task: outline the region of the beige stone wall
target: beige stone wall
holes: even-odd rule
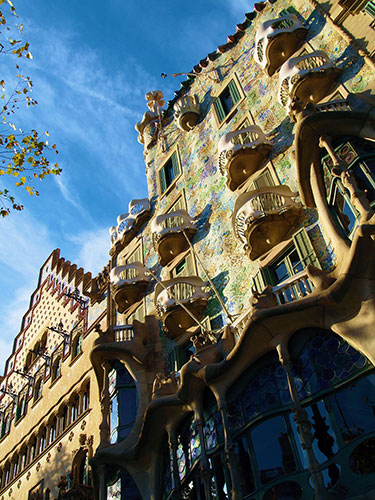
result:
[[[89,385],[89,407],[83,412],[82,405],[75,420],[58,433],[51,444],[46,444],[45,449],[33,459],[29,459],[27,466],[4,486],[4,478],[0,492],[0,499],[27,500],[30,490],[43,480],[45,489],[50,488],[52,500],[58,496],[57,485],[61,476],[70,473],[74,456],[81,446],[88,449],[90,455],[99,443],[99,432],[100,412],[98,388],[90,360],[90,353],[96,334],[93,329],[95,319],[102,318],[106,310],[102,307],[96,307],[96,318],[86,310],[81,310],[80,306],[64,295],[68,291],[72,292],[77,287],[82,294],[84,282],[82,275],[77,277],[76,268],[62,259],[54,260],[53,256],[42,266],[39,285],[31,299],[30,308],[24,317],[22,329],[15,342],[15,350],[8,360],[5,376],[2,382],[2,387],[15,393],[25,390],[28,383],[26,378],[18,374],[14,370],[23,371],[29,351],[47,334],[46,352],[53,362],[58,353],[62,353],[61,374],[54,380],[51,372],[42,356],[36,356],[26,372],[37,380],[39,374],[45,372],[41,398],[35,399],[35,386],[30,390],[26,413],[16,421],[16,404],[13,408],[10,432],[2,437],[0,444],[0,470],[4,470],[7,464],[17,458],[28,444],[51,422],[76,395],[80,396],[81,406],[83,390]],[[50,331],[47,327],[56,327],[61,320],[65,331],[73,331],[70,348],[64,348],[63,338],[57,333]],[[81,352],[74,358],[72,346],[80,331],[83,336]],[[2,395],[2,404],[9,407],[11,399],[8,395]],[[89,316],[91,327],[88,328]],[[78,324],[79,328],[73,329]]]

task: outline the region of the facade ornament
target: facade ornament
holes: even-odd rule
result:
[[[56,450],[57,448],[57,452],[60,452],[62,448],[62,442],[60,442],[57,447]]]
[[[70,442],[73,440],[74,436],[74,432],[72,431],[71,431],[68,438]]]
[[[49,452],[46,458],[46,460],[49,464],[51,457],[51,452]]]
[[[86,420],[83,420],[81,424],[81,430],[84,430],[86,426],[87,423]]]
[[[199,106],[199,102],[196,95],[193,96],[187,95],[179,98],[176,102],[173,107],[174,111],[174,117],[178,127],[183,131],[187,132],[193,129],[197,123],[199,119],[200,113]]]

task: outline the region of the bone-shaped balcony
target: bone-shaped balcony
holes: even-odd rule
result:
[[[331,93],[334,89],[338,78],[341,72],[339,68],[335,67],[326,54],[322,51],[316,51],[311,53],[307,53],[299,57],[295,57],[290,59],[284,63],[280,70],[279,81],[279,100],[282,105],[290,107],[294,100],[298,100],[302,109],[310,102],[315,104]]]
[[[291,14],[267,21],[259,27],[256,36],[256,47],[254,57],[257,63],[266,71],[269,76],[272,76],[282,65],[288,59],[303,45],[308,29],[298,18],[296,15]]]
[[[188,131],[192,130],[195,126],[200,116],[199,105],[197,98],[192,96],[187,96],[180,97],[177,101],[173,106],[175,119],[179,128],[184,131]]]
[[[219,167],[222,174],[226,176],[228,188],[233,191],[243,184],[250,176],[263,167],[272,148],[272,143],[268,140],[260,127],[256,125],[254,125],[227,133],[220,140],[218,145],[219,159]]]
[[[190,241],[195,234],[196,230],[193,220],[186,210],[180,209],[173,212],[158,216],[154,218],[151,224],[151,228],[153,236],[154,247],[159,256],[159,261],[162,266],[166,265],[175,257],[188,248],[188,242],[186,236]]]
[[[141,299],[151,278],[144,267],[140,262],[135,262],[129,264],[113,268],[110,274],[110,279],[115,303],[117,308],[120,313],[124,312],[129,307]]]
[[[244,245],[244,250],[251,260],[255,260],[260,257],[266,254],[276,245],[292,236],[298,227],[302,209],[300,204],[293,200],[297,195],[297,193],[293,193],[288,186],[271,186],[244,193],[238,197],[234,209],[232,221],[236,236],[241,240]]]
[[[194,318],[200,321],[204,316],[204,312],[208,299],[208,295],[204,290],[206,284],[201,278],[193,276],[194,277],[181,277],[166,281],[156,286],[155,293],[155,303],[158,313],[164,324],[167,336],[172,339],[178,337],[197,324]],[[188,312],[181,306],[182,303],[194,317],[190,316]]]

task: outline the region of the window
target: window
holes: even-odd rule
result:
[[[137,393],[134,381],[130,374],[122,363],[116,362],[113,369],[109,374],[110,395],[111,399],[110,410],[110,427],[111,443],[116,443],[126,438],[133,427],[136,417],[138,406],[138,400]]]
[[[3,418],[1,429],[1,433],[0,438],[9,433],[10,429],[11,421],[11,417],[9,414],[4,417]]]
[[[36,381],[34,391],[34,401],[35,401],[39,400],[42,396],[43,380],[43,378],[41,377]]]
[[[223,122],[224,120],[236,105],[241,99],[241,94],[238,85],[233,78],[229,83],[216,99],[214,102],[214,106],[219,123]]]
[[[20,419],[26,412],[26,395],[25,395],[21,397],[17,405],[16,410],[15,419],[16,421]]]
[[[271,174],[271,173],[267,167],[253,182],[252,185],[252,189],[257,190],[266,187],[273,186],[276,184],[275,183]]]
[[[88,384],[83,395],[82,400],[82,411],[84,411],[88,409],[89,407],[89,399],[90,389],[90,385]]]
[[[60,377],[61,373],[61,358],[60,356],[54,361],[52,369],[52,381],[55,380]]]
[[[244,134],[239,134],[234,137],[231,139],[232,143],[236,145],[240,145],[252,142],[251,138],[249,133],[242,133]],[[246,118],[237,129],[238,131],[247,128],[251,126],[250,119]]]
[[[371,207],[375,209],[375,151],[374,146],[371,142],[355,137],[347,137],[333,141],[335,152],[338,158],[345,166],[347,171],[354,179],[358,187],[365,195]],[[322,162],[327,201],[336,219],[337,224],[345,235],[350,239],[352,239],[359,220],[359,214],[353,205],[350,194],[343,184],[341,178],[332,174],[333,162],[329,155],[325,154],[322,157]]]
[[[306,230],[303,228],[293,235],[293,244],[274,262],[268,266],[260,268],[253,279],[254,285],[258,293],[261,293],[268,285],[275,286],[282,283],[297,274],[301,272],[310,264],[320,268],[320,265],[313,248]],[[281,303],[293,300],[293,285],[285,290],[285,296],[279,296]],[[299,284],[299,291],[304,295],[311,291],[311,286],[307,280]]]
[[[82,351],[82,343],[83,337],[82,333],[79,333],[75,338],[73,342],[72,355],[72,357],[73,359],[77,357]]]
[[[144,317],[145,317],[143,304],[142,304],[136,308],[135,311],[126,318],[125,324],[130,325],[132,325],[134,320],[137,320],[141,322],[144,322]]]
[[[70,423],[72,423],[77,419],[79,412],[79,397],[77,394],[74,398],[74,399],[71,404],[70,415]]]
[[[180,172],[180,170],[177,152],[174,152],[167,162],[160,168],[159,173],[160,191],[162,195],[173,183],[178,176]]]
[[[171,274],[171,278],[194,276],[195,272],[192,255],[189,253],[172,269]]]
[[[56,437],[57,423],[57,417],[55,417],[52,421],[49,432],[48,440],[48,444],[50,444],[54,441]]]

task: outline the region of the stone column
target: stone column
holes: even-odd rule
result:
[[[227,403],[225,399],[221,398],[219,404],[220,408],[219,409],[222,421],[224,434],[224,438],[225,442],[224,449],[226,460],[227,465],[230,473],[232,485],[232,490],[231,494],[232,500],[242,500],[242,493],[239,478],[240,474],[238,468],[234,451],[234,445],[231,434],[228,416],[228,410]]]
[[[102,414],[102,418],[101,422],[99,426],[100,432],[100,442],[98,448],[104,447],[110,445],[110,406],[109,383],[109,375],[111,368],[111,364],[107,361],[102,363],[103,373],[103,386],[102,391],[100,397],[101,410]]]
[[[308,467],[311,474],[311,479],[315,492],[315,500],[327,500],[334,498],[326,490],[322,474],[320,470],[320,466],[316,458],[312,445],[314,440],[314,436],[311,430],[311,425],[306,411],[301,404],[291,368],[291,361],[289,353],[286,346],[282,343],[279,343],[276,347],[279,357],[280,362],[286,373],[290,393],[294,408],[293,410],[295,414],[294,418],[297,425],[298,432],[301,440],[303,449],[306,450],[306,453],[308,461]]]
[[[105,473],[105,465],[99,465],[98,469],[99,481],[99,500],[107,500],[107,491]]]

